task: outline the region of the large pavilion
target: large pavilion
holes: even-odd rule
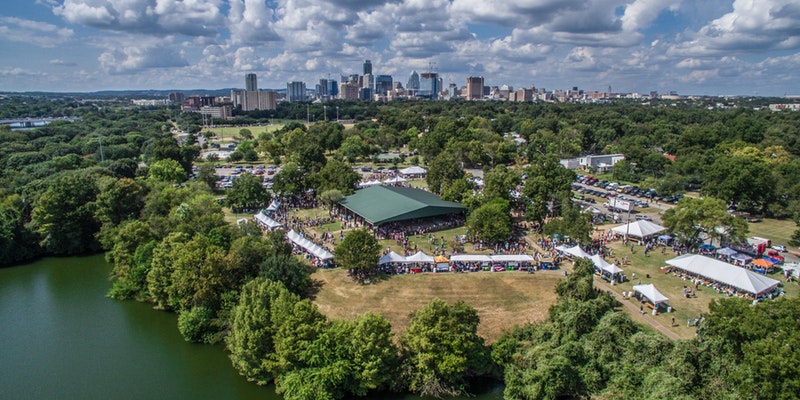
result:
[[[467,208],[457,203],[441,200],[437,195],[420,189],[390,186],[373,186],[358,190],[352,195],[346,197],[340,201],[339,205],[351,213],[361,218],[366,223],[373,226],[378,226],[387,223],[465,213]]]

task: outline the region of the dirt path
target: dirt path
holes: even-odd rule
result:
[[[651,327],[656,331],[661,333],[673,340],[681,340],[680,336],[666,325],[666,321],[671,323],[671,317],[667,315],[663,315],[660,317],[655,317],[649,312],[641,313],[637,303],[623,298],[621,294],[616,291],[606,282],[599,277],[595,276],[594,284],[598,289],[613,293],[613,296],[626,308],[628,312],[635,321],[645,324]],[[651,311],[648,307],[647,311]],[[680,321],[675,322],[680,324]]]

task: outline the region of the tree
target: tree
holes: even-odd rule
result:
[[[227,202],[230,207],[234,209],[256,210],[267,205],[271,199],[269,192],[262,186],[261,179],[257,176],[250,174],[243,174],[233,181],[232,187],[227,192]]]
[[[746,221],[728,213],[724,201],[711,197],[699,198],[683,197],[676,206],[665,211],[662,218],[664,225],[668,229],[691,248],[701,244],[704,235],[720,241],[736,243],[743,242],[747,235],[749,229]]]
[[[305,180],[306,174],[301,170],[297,163],[289,162],[273,177],[273,191],[278,194],[284,196],[293,196],[302,194],[308,186]]]
[[[311,285],[310,273],[313,271],[309,265],[290,254],[283,255],[278,255],[267,258],[259,265],[260,276],[269,280],[282,283],[289,291],[295,294],[301,295],[306,294]]]
[[[280,326],[277,318],[280,311],[279,306],[296,303],[300,299],[290,293],[279,283],[260,278],[256,278],[244,285],[241,290],[238,304],[232,310],[231,329],[226,339],[226,344],[229,351],[231,361],[235,369],[249,380],[261,385],[267,384],[274,374],[265,367],[264,360],[273,357],[275,352],[274,337]]]
[[[490,200],[498,198],[504,199],[508,201],[512,201],[511,191],[516,189],[517,185],[521,184],[521,179],[519,174],[506,168],[506,166],[501,164],[493,168],[489,173],[485,175],[484,182],[484,187],[483,191],[485,199]]]
[[[317,193],[322,193],[329,190],[338,190],[341,194],[346,195],[352,194],[361,178],[361,176],[357,173],[348,165],[338,160],[332,159],[327,162],[323,168],[311,176],[310,178]]]
[[[440,397],[447,396],[456,396],[466,392],[469,378],[481,376],[488,373],[491,368],[489,353],[477,331],[479,320],[476,310],[461,302],[450,306],[438,297],[419,310],[411,314],[408,329],[400,341],[405,355],[403,373],[411,391],[424,396]]]
[[[365,229],[357,229],[347,233],[342,241],[335,249],[335,263],[343,268],[347,268],[358,276],[365,277],[372,275],[376,272],[378,260],[380,256],[381,248],[374,236]]]
[[[510,205],[508,200],[501,198],[495,198],[471,212],[467,218],[466,224],[469,229],[471,234],[477,238],[492,243],[500,243],[509,239],[512,232],[512,222],[510,214]]]
[[[443,188],[452,182],[464,177],[464,171],[459,166],[457,161],[453,155],[448,152],[442,152],[431,161],[426,177],[426,181],[430,190],[437,194],[441,193]]]
[[[149,174],[151,180],[163,182],[176,183],[184,181],[187,175],[185,171],[178,161],[171,159],[166,159],[162,160],[159,160],[150,165]]]
[[[591,221],[591,215],[582,211],[579,206],[573,205],[569,203],[564,203],[561,217],[552,219],[543,226],[543,233],[549,236],[556,234],[567,236],[572,239],[584,244],[589,244],[591,241],[592,226]]]
[[[61,176],[54,181],[35,202],[32,214],[32,222],[34,229],[42,238],[40,244],[44,250],[51,254],[64,255],[80,254],[89,251],[95,251],[99,249],[99,243],[95,240],[94,235],[99,229],[99,225],[95,219],[96,199],[98,192],[93,178],[76,172]]]
[[[526,219],[542,225],[548,215],[559,215],[561,205],[571,197],[571,185],[574,179],[574,173],[560,165],[558,158],[552,155],[531,159],[531,165],[525,170],[528,177],[522,190],[526,200]]]
[[[319,196],[320,200],[330,208],[328,209],[332,209],[333,205],[337,203],[342,200],[344,196],[340,190],[336,189],[330,189],[320,193]]]

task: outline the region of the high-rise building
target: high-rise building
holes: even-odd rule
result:
[[[363,75],[371,75],[372,73],[372,65],[370,60],[365,60],[363,64]]]
[[[414,70],[412,70],[407,82],[406,88],[408,96],[415,96],[417,92],[420,88],[420,77],[418,73]]]
[[[327,85],[327,92],[329,97],[331,98],[335,98],[338,96],[339,92],[339,87],[337,81],[333,80],[328,80]]]
[[[245,90],[249,92],[253,92],[258,90],[257,87],[257,75],[254,73],[248,73],[245,77]]]
[[[361,88],[354,82],[345,82],[340,85],[340,98],[342,99],[355,100],[359,98],[359,92]]]
[[[416,94],[418,97],[427,98],[433,100],[437,100],[439,96],[441,81],[437,73],[433,72],[425,72],[419,75],[419,89]]]
[[[393,80],[391,75],[377,75],[375,79],[375,93],[381,96],[386,96],[388,91],[391,91],[392,89]]]
[[[483,94],[484,78],[481,76],[477,77],[467,77],[466,94],[466,100],[479,100],[483,99]]]
[[[306,87],[304,82],[297,81],[287,82],[287,90],[286,92],[287,100],[291,102],[306,101]]]
[[[185,97],[184,93],[180,92],[172,92],[168,94],[168,100],[173,103],[177,103],[179,104],[184,102],[185,98]]]
[[[241,107],[242,111],[267,110],[273,110],[277,108],[277,94],[273,91],[265,91],[261,90],[253,91],[231,90],[231,100],[234,107]]]

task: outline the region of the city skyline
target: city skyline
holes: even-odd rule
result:
[[[390,0],[368,1],[340,0],[157,0],[130,0],[122,3],[93,0],[28,0],[9,3],[0,14],[0,91],[77,91],[169,89],[181,90],[242,87],[242,76],[255,72],[262,88],[285,88],[288,82],[305,82],[311,87],[322,79],[363,72],[369,59],[371,75],[390,75],[404,84],[411,72],[437,72],[445,89],[451,83],[464,87],[468,76],[484,76],[486,86],[538,87],[565,89],[576,86],[586,90],[647,93],[676,91],[681,94],[768,96],[800,95],[800,80],[795,70],[800,54],[800,4],[790,0],[743,1],[619,0],[508,0],[499,3],[473,0]]]

